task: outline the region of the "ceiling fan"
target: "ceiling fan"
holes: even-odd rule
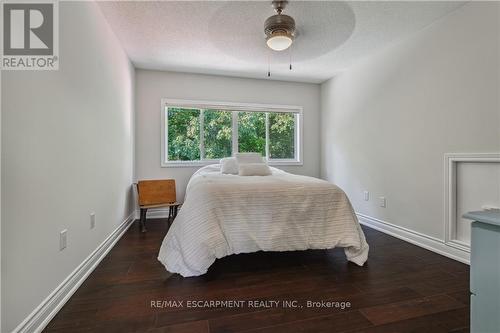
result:
[[[295,20],[290,16],[283,14],[283,11],[288,3],[288,1],[272,0],[272,6],[276,12],[276,14],[267,18],[264,24],[264,31],[266,35],[266,43],[269,48],[275,51],[282,51],[288,49],[293,43],[296,33]]]

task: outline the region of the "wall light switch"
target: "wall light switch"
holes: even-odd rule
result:
[[[95,217],[95,213],[91,213],[90,216],[90,229],[93,229],[95,226],[96,221]]]
[[[381,207],[385,208],[386,206],[386,198],[384,197],[380,197],[380,207]]]
[[[67,246],[67,229],[65,229],[60,232],[60,251],[64,250]]]
[[[369,191],[364,191],[364,199],[365,201],[369,201]]]

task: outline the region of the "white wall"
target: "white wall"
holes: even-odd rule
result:
[[[316,84],[297,83],[216,76],[142,70],[136,70],[136,171],[137,179],[148,179],[171,178],[176,180],[178,200],[183,200],[187,183],[190,177],[198,168],[194,167],[176,167],[164,168],[160,166],[161,156],[161,98],[257,103],[296,105],[303,106],[304,142],[303,166],[290,166],[282,168],[294,173],[315,176],[319,176],[319,138],[320,87]]]
[[[469,3],[413,36],[387,47],[336,77],[324,83],[321,88],[322,114],[322,150],[321,173],[323,177],[336,183],[345,190],[351,199],[356,211],[439,239],[444,238],[444,154],[450,152],[500,152],[499,57],[499,3],[485,3]],[[379,207],[378,196],[387,196],[387,208]],[[369,190],[371,197],[369,202],[363,201],[363,190]]]
[[[482,206],[500,207],[500,162],[495,163],[473,162],[461,162],[456,164],[455,184],[456,188],[456,239],[470,245],[471,220],[462,218],[462,215],[471,211],[481,209]]]
[[[10,332],[63,281],[133,210],[131,186],[133,179],[133,125],[134,69],[94,2],[60,2],[60,69],[56,71],[9,71],[2,73],[2,154],[1,158],[2,226],[2,332]],[[68,248],[59,252],[59,231],[68,228]],[[89,215],[92,211],[96,213],[97,226],[90,230]]]

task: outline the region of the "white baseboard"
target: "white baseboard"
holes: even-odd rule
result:
[[[463,263],[470,264],[470,253],[450,246],[446,245],[444,241],[437,238],[420,233],[382,220],[366,215],[360,213],[356,213],[360,223],[369,227],[408,242],[439,254],[461,262]]]
[[[64,305],[101,261],[133,223],[135,219],[135,212],[127,217],[86,259],[41,303],[27,318],[11,332],[15,333],[41,332]]]
[[[158,208],[154,209],[148,209],[146,218],[168,218],[169,214],[169,208]],[[136,210],[135,215],[136,219],[139,219],[140,217],[140,211],[138,210]]]

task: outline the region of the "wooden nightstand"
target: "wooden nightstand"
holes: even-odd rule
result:
[[[176,216],[180,205],[176,200],[176,191],[175,180],[171,179],[167,179],[165,180],[141,180],[136,184],[137,188],[140,211],[140,224],[141,232],[146,232],[146,216],[148,208],[156,208],[169,207],[169,215],[168,220],[170,224]]]

